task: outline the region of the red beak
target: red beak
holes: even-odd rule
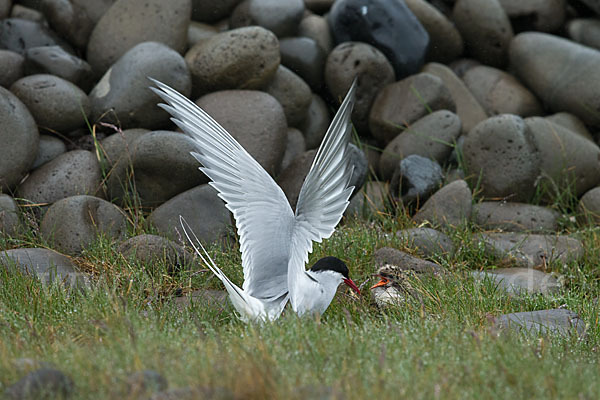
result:
[[[353,290],[358,294],[360,295],[361,293],[359,289],[353,281],[349,278],[344,278],[343,280],[345,284],[346,284]]]
[[[383,286],[387,285],[389,281],[385,277],[381,277],[381,280],[376,284],[371,287],[371,289],[375,289],[374,288]]]

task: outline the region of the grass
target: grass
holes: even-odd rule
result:
[[[166,265],[140,265],[115,253],[116,244],[102,237],[74,261],[100,282],[88,291],[65,290],[59,286],[44,287],[32,277],[10,274],[0,267],[0,393],[26,373],[15,366],[15,359],[26,358],[49,362],[74,379],[76,399],[129,398],[126,377],[134,371],[153,369],[167,378],[171,387],[198,387],[223,390],[214,398],[275,399],[345,398],[355,399],[374,398],[432,399],[563,398],[595,399],[600,391],[598,347],[600,343],[598,300],[600,296],[600,229],[584,227],[577,232],[587,247],[584,259],[577,264],[548,266],[551,270],[564,276],[564,288],[556,296],[512,298],[498,292],[491,283],[479,284],[463,277],[463,270],[493,268],[498,261],[490,258],[482,248],[471,242],[473,227],[464,227],[448,232],[460,251],[451,256],[439,256],[435,260],[450,271],[449,277],[416,280],[413,285],[421,294],[422,302],[381,310],[375,306],[367,288],[374,282],[374,250],[387,245],[412,252],[394,235],[397,230],[411,226],[408,218],[381,214],[369,220],[348,219],[329,240],[316,246],[311,262],[325,255],[339,256],[349,264],[352,278],[365,290],[359,299],[342,289],[323,317],[299,319],[290,312],[274,324],[246,325],[235,319],[231,307],[222,308],[200,302],[178,308],[172,294],[200,288],[223,289],[217,280],[208,273],[181,272],[174,276],[168,274]],[[499,334],[489,324],[490,317],[505,313],[553,308],[564,306],[578,313],[588,326],[587,338]],[[224,251],[214,245],[209,251],[228,276],[240,284],[243,278],[236,244]],[[14,238],[0,238],[0,250],[42,244],[34,227]],[[137,226],[129,234],[144,232],[144,228]]]

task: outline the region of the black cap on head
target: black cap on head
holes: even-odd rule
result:
[[[349,277],[349,271],[345,263],[341,260],[337,258],[332,256],[328,256],[320,259],[311,267],[311,271],[315,272],[331,270],[339,273],[343,275],[347,280]]]

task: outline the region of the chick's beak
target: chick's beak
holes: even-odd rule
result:
[[[343,280],[346,285],[347,285],[358,294],[360,295],[361,293],[359,289],[355,283],[349,278],[344,278]]]
[[[371,287],[371,289],[375,289],[373,288],[384,286],[389,283],[388,279],[384,278],[386,277],[381,277],[381,280],[376,284]]]

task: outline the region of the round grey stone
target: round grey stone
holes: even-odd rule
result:
[[[191,93],[191,80],[187,66],[182,56],[164,44],[153,42],[145,42],[137,45],[125,53],[106,73],[89,94],[92,107],[92,119],[97,120],[102,116],[107,122],[118,123],[123,128],[139,128],[158,129],[169,123],[169,116],[167,112],[157,107],[161,99],[148,88],[152,84],[147,77],[151,77],[164,83],[186,96]]]
[[[298,130],[294,128],[289,128],[287,132],[287,141],[285,153],[281,165],[281,169],[284,170],[288,167],[295,158],[306,151],[306,146],[304,137],[302,133]]]
[[[34,47],[30,48],[25,51],[25,57],[24,70],[27,75],[40,74],[48,74],[57,76],[71,82],[86,91],[90,89],[92,85],[92,73],[91,66],[85,61],[67,52],[61,46],[44,46],[42,47]]]
[[[328,107],[321,97],[313,93],[311,102],[309,106],[305,120],[300,127],[305,137],[307,149],[312,149],[319,146],[331,122],[331,118]]]
[[[289,126],[297,127],[303,122],[305,118],[312,99],[312,94],[309,86],[297,75],[286,67],[280,65],[272,79],[262,90],[268,93],[277,99],[282,106]]]
[[[37,22],[16,18],[8,18],[0,21],[0,48],[7,49],[22,54],[29,48],[34,47],[59,45],[69,52],[73,54],[73,50],[67,42],[59,38],[58,35],[41,24]]]
[[[80,49],[84,49],[96,22],[88,14],[85,9],[85,4],[93,2],[79,1],[71,1],[67,2],[60,0],[42,0],[41,8],[50,25],[63,37]],[[100,4],[104,3],[107,9],[108,7],[107,0],[95,2]]]
[[[595,187],[584,194],[581,198],[579,202],[578,213],[579,211],[578,219],[580,223],[591,222],[597,225],[600,225],[600,187]]]
[[[344,42],[335,47],[332,52],[328,55],[325,67],[325,82],[329,92],[334,99],[340,101],[344,98],[354,79],[357,78],[357,83],[355,103],[352,113],[352,121],[358,132],[365,134],[368,133],[369,112],[374,99],[385,86],[395,81],[395,75],[393,67],[381,51],[366,43],[356,42]]]
[[[142,265],[148,270],[152,270],[156,263],[161,263],[167,266],[169,272],[171,273],[182,270],[183,268],[192,264],[194,256],[178,244],[158,235],[143,234],[131,238],[123,242],[118,246],[117,251],[128,259],[134,259]]]
[[[210,23],[219,21],[227,17],[241,0],[192,0],[192,20],[202,22]]]
[[[560,112],[552,115],[545,116],[545,119],[553,123],[561,126],[573,132],[578,134],[583,137],[593,141],[594,140],[593,136],[582,121],[576,116],[570,113],[564,112]]]
[[[24,76],[24,64],[25,58],[21,54],[8,50],[0,49],[0,85],[6,88],[10,87],[12,83]]]
[[[74,388],[74,384],[72,379],[61,371],[56,369],[44,368],[31,372],[21,379],[7,388],[4,392],[3,397],[7,399],[39,399],[60,398],[65,399],[72,396]]]
[[[191,12],[191,0],[175,0],[167,2],[159,0],[122,0],[117,2],[109,8],[95,26],[92,32],[87,45],[87,60],[97,75],[102,74],[123,55],[135,46],[141,43],[154,41],[159,42],[179,53],[183,53],[187,44],[187,33]]]
[[[200,98],[196,103],[210,115],[238,141],[248,152],[266,171],[272,175],[279,171],[282,159],[284,155],[287,141],[287,125],[283,108],[275,98],[265,92],[241,90],[231,90],[212,93]]]
[[[15,82],[11,87],[11,91],[27,106],[38,125],[51,131],[66,132],[74,130],[85,125],[90,112],[90,102],[86,94],[73,83],[53,75],[40,74],[27,76]]]
[[[18,248],[0,252],[0,266],[10,269],[15,268],[17,272],[33,276],[40,280],[43,284],[49,284],[55,282],[61,282],[71,287],[85,287],[89,282],[88,276],[77,271],[76,267],[69,257],[50,249],[42,248]]]
[[[135,144],[137,139],[151,131],[144,129],[138,129],[134,128],[115,133],[107,137],[100,142],[100,146],[105,161],[112,167],[120,161],[123,162],[122,159],[127,159],[129,164],[137,146]]]
[[[13,236],[22,229],[21,222],[19,216],[19,212],[17,204],[13,198],[9,195],[0,193],[0,236],[5,235],[9,237]]]
[[[558,281],[553,275],[531,268],[512,267],[510,268],[498,268],[488,271],[470,271],[470,273],[476,280],[480,281],[490,280],[494,287],[505,292],[512,297],[530,294],[538,294],[549,295],[558,292],[560,285]]]
[[[204,40],[208,39],[214,36],[220,32],[217,27],[200,22],[192,21],[188,28],[188,34],[187,38],[188,44],[188,48],[192,47],[197,43]]]
[[[396,236],[410,247],[417,250],[417,252],[426,257],[433,257],[446,254],[451,255],[454,253],[455,249],[453,242],[446,234],[431,228],[423,227],[413,228],[400,230],[396,232]]]
[[[473,177],[474,183],[478,181],[482,196],[489,198],[506,198],[512,201],[528,201],[534,194],[536,181],[540,173],[541,157],[537,147],[535,137],[529,128],[520,117],[513,115],[501,115],[484,120],[466,135],[463,146],[463,154],[467,176]]]
[[[35,121],[25,105],[12,93],[6,89],[0,87],[0,132],[0,140],[3,144],[0,148],[0,191],[5,191],[13,188],[18,184],[28,171],[35,161],[39,140],[39,134]]]
[[[67,254],[79,254],[102,235],[117,240],[124,236],[127,231],[127,219],[124,212],[114,204],[93,196],[80,195],[61,199],[50,206],[42,219],[40,225],[40,233],[44,239],[54,244],[55,248]]]
[[[237,6],[243,8],[243,17],[232,18],[231,23],[231,28],[238,28],[244,26],[256,25],[264,27],[279,37],[291,36],[295,35],[304,12],[304,4],[303,0],[288,0],[284,1],[278,0],[246,0],[244,3]]]
[[[34,170],[18,189],[19,196],[36,204],[50,204],[67,197],[88,194],[92,195],[96,194],[101,195],[102,172],[98,161],[94,153],[83,150],[74,150],[60,155],[51,161]]]
[[[413,216],[413,220],[418,223],[428,221],[436,225],[455,227],[465,223],[470,220],[472,209],[472,195],[467,183],[463,180],[457,180],[446,185],[439,190],[430,197],[419,211]]]
[[[316,150],[308,150],[297,157],[277,176],[277,183],[281,188],[285,194],[292,208],[294,209],[296,205],[301,188],[314,160],[316,154]]]
[[[224,202],[218,197],[215,189],[208,185],[200,185],[176,196],[155,209],[148,217],[148,221],[163,235],[174,240],[184,240],[184,235],[180,223],[180,215],[184,218],[198,238],[205,243],[210,243],[222,239],[228,234],[231,224],[231,215],[225,206]]]
[[[308,85],[315,91],[320,91],[323,85],[324,79],[323,73],[327,55],[323,49],[319,46],[315,40],[307,37],[289,37],[280,39],[279,43],[280,45],[281,63],[296,73],[305,80]]]
[[[407,127],[430,112],[443,109],[455,112],[456,107],[449,90],[444,85],[442,80],[434,75],[426,73],[420,73],[406,78],[400,81],[387,85],[379,92],[372,105],[369,117],[369,126],[372,134],[381,144],[386,145]]]
[[[567,26],[567,31],[571,39],[581,44],[598,49],[600,49],[600,20],[591,18],[589,19],[575,19],[570,21]]]
[[[560,217],[560,213],[552,209],[540,206],[528,204],[512,202],[490,202],[477,203],[473,206],[472,219],[474,223],[485,229],[493,230],[498,229],[506,231],[547,232],[555,232],[558,228],[558,221]]]
[[[311,14],[305,16],[300,23],[298,30],[298,37],[307,37],[313,39],[321,48],[326,54],[332,50],[334,45],[328,23],[326,18],[319,15]]]
[[[261,27],[255,26],[251,27],[240,28],[220,33],[206,40],[199,42],[186,53],[185,60],[192,74],[194,93],[200,95],[210,92],[227,89],[256,89],[264,86],[274,75],[280,63],[279,44],[276,36],[271,32]]]
[[[436,161],[417,155],[413,154],[405,157],[398,164],[391,179],[390,192],[395,201],[399,199],[406,205],[414,202],[421,203],[430,196],[430,194],[440,186],[443,180],[443,174],[440,166]]]
[[[557,335],[569,338],[574,336],[584,337],[586,330],[585,323],[575,312],[565,309],[553,309],[549,310],[528,311],[501,315],[496,318],[494,322],[495,328],[504,331],[511,330],[518,333],[523,332],[535,335]]]
[[[445,273],[445,269],[436,263],[419,258],[394,248],[387,247],[383,247],[376,250],[374,254],[375,265],[379,268],[383,267],[387,265],[396,267],[401,271],[412,271],[419,274],[427,273],[430,274],[437,275]]]
[[[49,135],[40,135],[38,152],[34,163],[32,168],[35,169],[44,164],[54,159],[68,150],[64,142],[60,139],[56,137]]]

